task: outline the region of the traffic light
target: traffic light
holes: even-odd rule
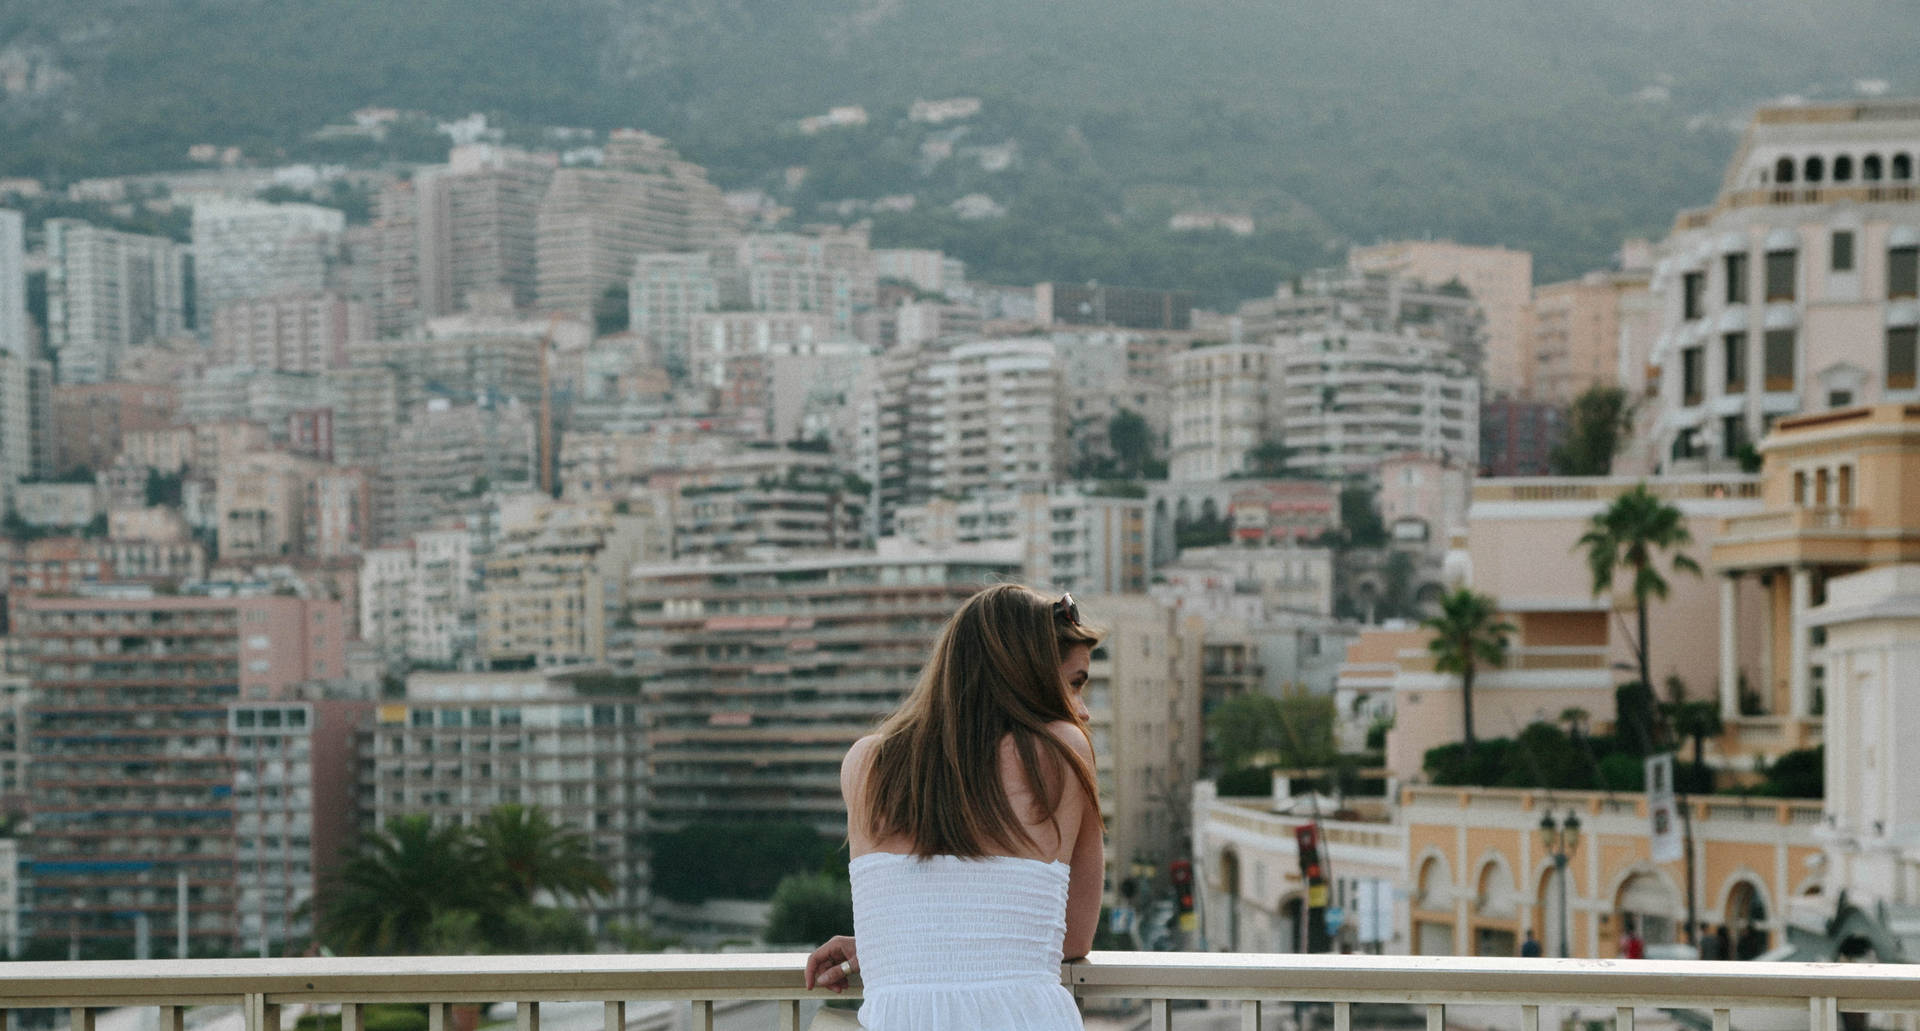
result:
[[[1190,861],[1182,859],[1172,861],[1169,865],[1169,875],[1171,883],[1177,888],[1185,888],[1192,884],[1192,866]]]
[[[1328,882],[1321,852],[1317,825],[1309,823],[1296,827],[1295,834],[1301,877],[1305,884],[1308,935],[1307,952],[1325,952],[1329,943],[1323,913],[1330,901]]]

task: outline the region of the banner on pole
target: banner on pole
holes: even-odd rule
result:
[[[1661,753],[1647,757],[1645,763],[1645,778],[1650,824],[1650,850],[1652,861],[1665,862],[1680,860],[1683,854],[1679,816],[1673,782],[1673,757],[1671,753]]]

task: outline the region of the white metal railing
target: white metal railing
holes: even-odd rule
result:
[[[1421,1006],[1427,1031],[1445,1031],[1448,1006],[1504,1007],[1520,1031],[1540,1031],[1543,1006],[1610,1009],[1616,1031],[1633,1031],[1636,1009],[1690,1010],[1716,1031],[1758,1026],[1843,1031],[1842,1013],[1896,1014],[1908,1028],[1920,1013],[1920,965],[1501,959],[1432,957],[1112,952],[1062,966],[1063,983],[1082,1001],[1145,1000],[1147,1021],[1157,1031],[1171,1028],[1173,999],[1238,1003],[1243,1028],[1258,1029],[1263,1004],[1330,1004],[1332,1031],[1352,1031],[1355,1003]],[[466,1003],[516,1002],[518,1031],[538,1031],[542,1002],[603,1002],[605,1031],[629,1031],[629,1003],[676,999],[690,1004],[691,1028],[711,1031],[716,1004],[738,999],[771,1001],[782,1031],[800,1031],[803,1000],[831,997],[801,989],[802,954],[732,955],[489,956],[32,963],[0,964],[0,1029],[11,1009],[71,1008],[74,1031],[91,1031],[96,1011],[111,1007],[158,1007],[160,1031],[184,1031],[186,1008],[204,1005],[239,1006],[248,1031],[278,1031],[281,1007],[304,1004],[339,1006],[342,1031],[364,1031],[363,1006],[375,1003],[427,1003],[431,1031],[451,1028],[450,1006]]]

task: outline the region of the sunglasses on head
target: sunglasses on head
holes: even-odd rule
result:
[[[1057,618],[1062,618],[1071,624],[1076,626],[1080,625],[1080,615],[1079,610],[1071,594],[1069,593],[1061,596],[1053,605],[1053,612]]]

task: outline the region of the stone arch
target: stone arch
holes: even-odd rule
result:
[[[1511,919],[1517,916],[1519,896],[1513,872],[1503,856],[1492,852],[1482,862],[1476,875],[1474,905],[1476,915],[1501,919]]]
[[[1222,940],[1230,951],[1238,951],[1240,946],[1240,913],[1241,887],[1240,858],[1236,850],[1230,846],[1220,852],[1219,865],[1219,881],[1224,901],[1224,924]]]
[[[1795,162],[1789,157],[1780,157],[1776,163],[1774,176],[1776,183],[1784,185],[1793,183],[1795,179]]]
[[[1861,163],[1861,176],[1864,181],[1873,182],[1880,181],[1883,177],[1883,161],[1882,156],[1876,153],[1863,156]]]
[[[1757,874],[1743,868],[1730,877],[1724,887],[1719,909],[1721,916],[1720,926],[1727,928],[1732,953],[1721,958],[1732,959],[1750,959],[1766,951],[1771,942],[1770,921],[1772,912],[1765,883]]]
[[[1890,178],[1894,180],[1910,180],[1913,176],[1913,158],[1911,154],[1901,153],[1893,155],[1890,164]]]
[[[1541,943],[1543,956],[1575,955],[1569,940],[1563,948],[1561,926],[1566,923],[1568,936],[1572,936],[1571,913],[1564,922],[1561,918],[1561,900],[1563,896],[1557,881],[1557,868],[1551,860],[1542,861],[1534,879],[1534,893],[1533,924],[1536,935]],[[1567,873],[1569,880],[1564,896],[1569,910],[1573,907],[1575,895],[1571,867]]]
[[[1437,850],[1429,848],[1422,854],[1418,866],[1413,903],[1415,908],[1451,912],[1454,895],[1450,865],[1446,857]]]
[[[1848,182],[1853,179],[1854,165],[1853,156],[1846,154],[1834,156],[1832,164],[1832,178],[1836,183]]]
[[[1820,183],[1825,177],[1825,164],[1823,158],[1817,155],[1811,155],[1805,158],[1803,165],[1803,178],[1808,183]]]
[[[1438,611],[1439,604],[1446,592],[1446,585],[1437,582],[1429,581],[1419,585],[1415,593],[1413,601],[1414,607],[1422,615],[1430,615]]]
[[[1617,935],[1623,936],[1631,925],[1647,945],[1679,941],[1681,926],[1684,922],[1683,895],[1664,870],[1645,864],[1636,864],[1621,875],[1610,895]]]

